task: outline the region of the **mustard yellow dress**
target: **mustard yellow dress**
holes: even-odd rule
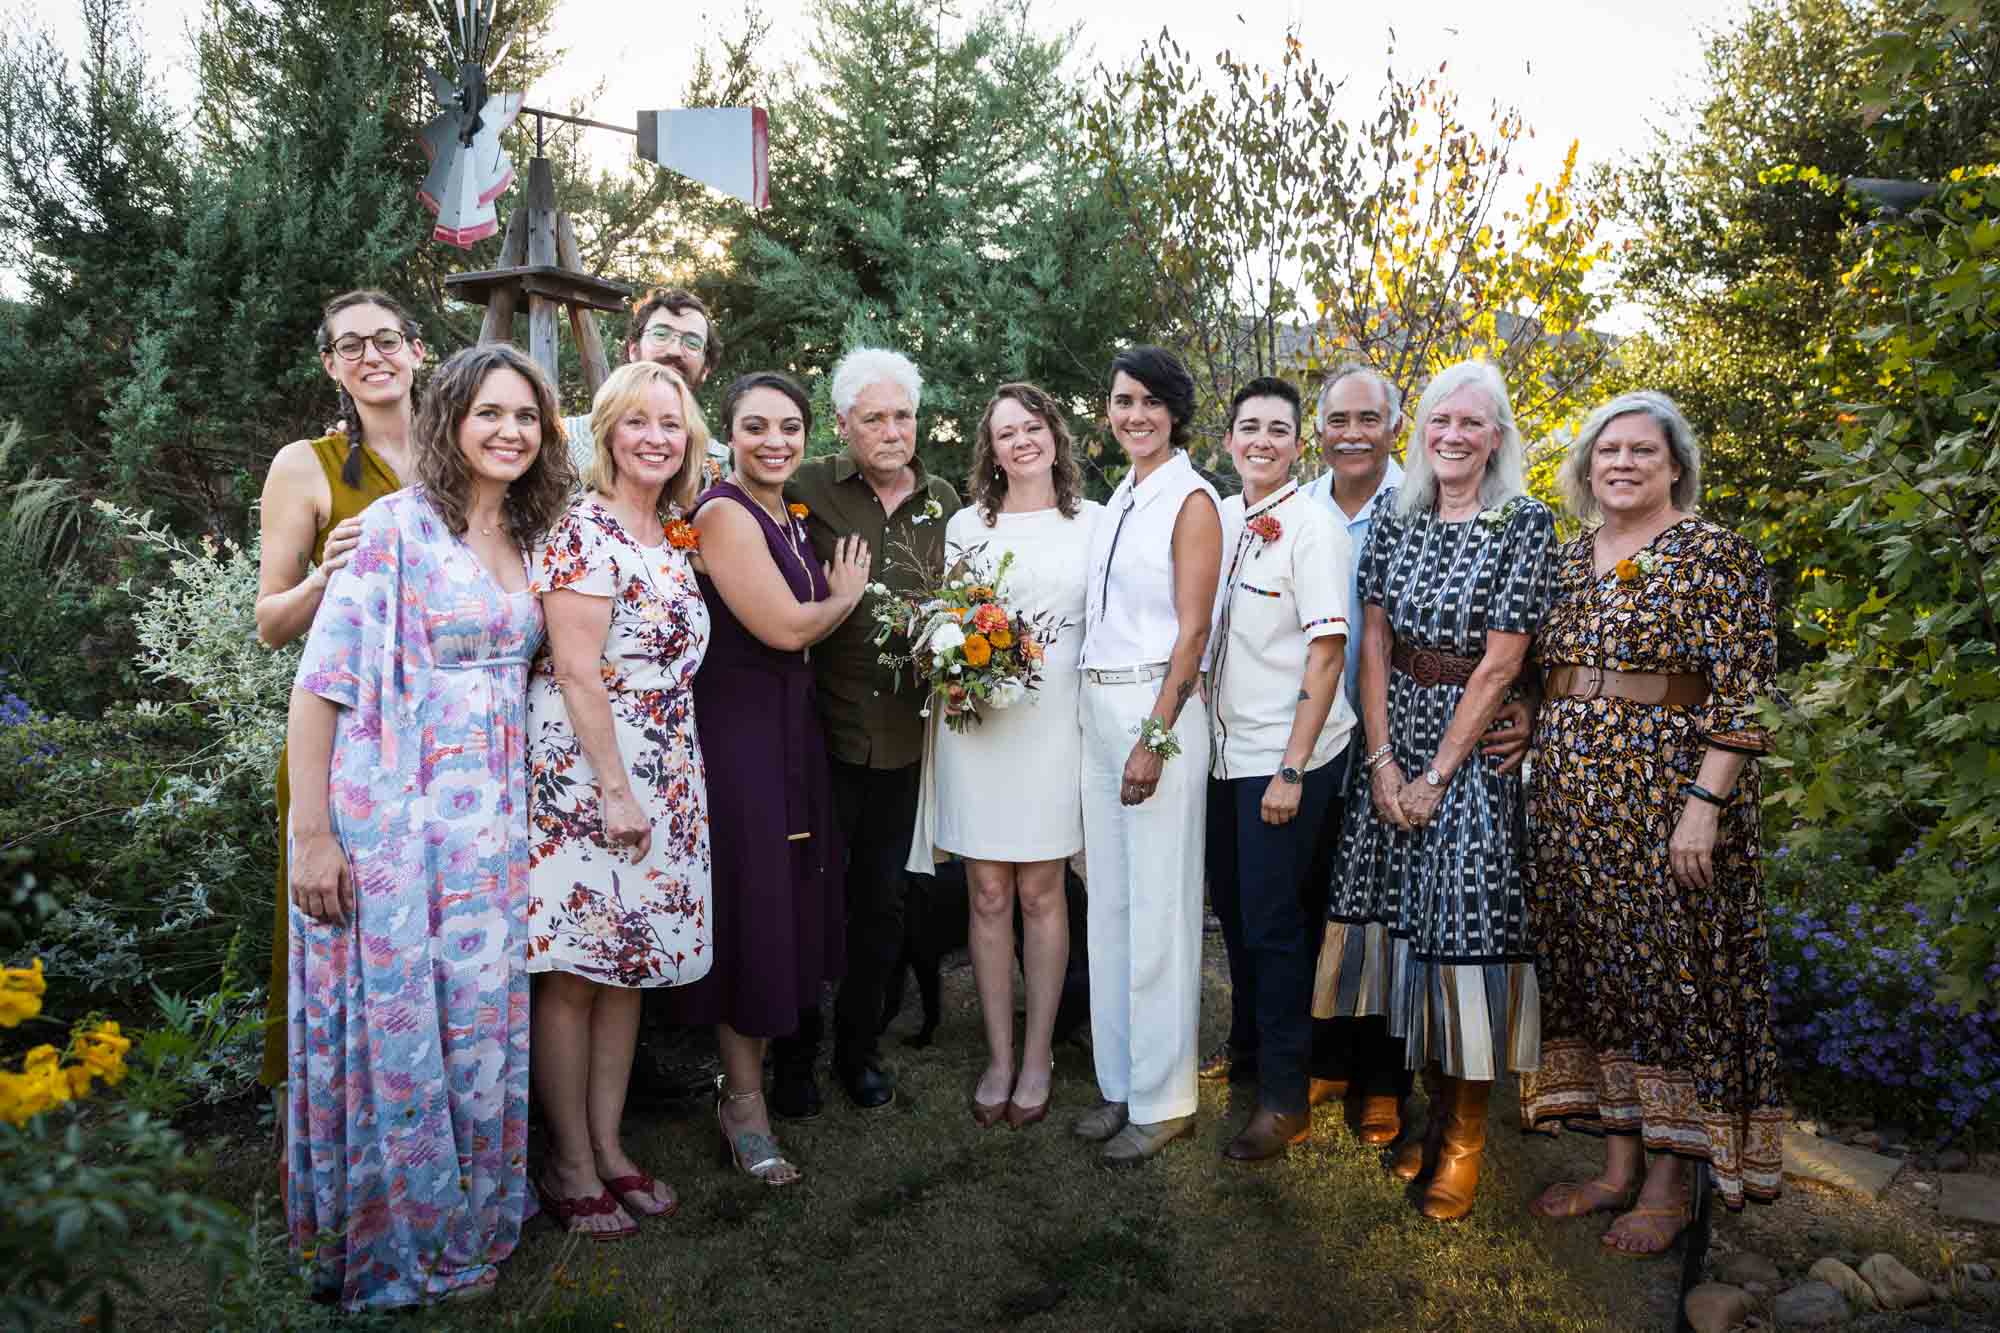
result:
[[[264,1045],[259,1080],[266,1087],[276,1087],[287,1078],[287,1021],[289,954],[288,926],[289,896],[287,848],[289,792],[286,755],[281,752],[276,775],[277,861],[271,964]],[[344,434],[333,434],[312,441],[312,449],[327,479],[331,496],[330,515],[314,537],[313,562],[322,561],[328,535],[337,524],[359,515],[372,502],[403,487],[393,472],[364,442],[360,447],[360,485],[346,486],[341,473],[349,454],[349,438]]]

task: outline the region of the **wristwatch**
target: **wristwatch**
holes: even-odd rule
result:
[[[1291,785],[1298,785],[1302,783],[1303,775],[1297,767],[1283,766],[1278,771],[1278,776],[1282,782]]]
[[[1447,778],[1438,771],[1434,766],[1426,770],[1424,777],[1427,784],[1433,787],[1441,787],[1446,785]]]

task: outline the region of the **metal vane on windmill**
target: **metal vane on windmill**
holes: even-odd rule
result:
[[[638,156],[688,176],[759,209],[769,207],[768,138],[766,111],[757,107],[708,107],[638,113]]]
[[[453,6],[445,25],[447,42],[458,65],[459,82],[456,86],[440,71],[426,66],[424,73],[441,111],[422,131],[422,145],[432,165],[418,193],[420,202],[437,217],[433,238],[465,249],[499,230],[495,202],[514,180],[513,166],[500,144],[500,135],[514,122],[525,100],[521,93],[489,93],[486,77],[506,51],[505,44],[490,63],[487,59],[496,0],[487,0],[483,12],[478,0],[467,0]]]

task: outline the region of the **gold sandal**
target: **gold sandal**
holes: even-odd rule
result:
[[[1627,1258],[1650,1258],[1666,1253],[1692,1220],[1687,1200],[1684,1196],[1676,1205],[1665,1207],[1634,1207],[1620,1215],[1601,1236],[1601,1244],[1611,1252]],[[1645,1248],[1628,1248],[1617,1243],[1615,1233],[1631,1237],[1636,1232],[1641,1239],[1658,1242]],[[1633,1219],[1639,1219],[1621,1233],[1619,1227]]]

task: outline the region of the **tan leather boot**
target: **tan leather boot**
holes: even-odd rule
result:
[[[1443,1081],[1438,1066],[1427,1066],[1422,1077],[1428,1100],[1426,1127],[1421,1135],[1412,1134],[1404,1138],[1392,1160],[1390,1171],[1395,1177],[1407,1181],[1427,1180],[1437,1161],[1444,1130]]]
[[[1444,1109],[1446,1113],[1442,1145],[1436,1159],[1436,1167],[1423,1196],[1421,1211],[1429,1219],[1445,1221],[1459,1220],[1468,1214],[1473,1206],[1486,1136],[1486,1122],[1491,1082],[1446,1078]]]

